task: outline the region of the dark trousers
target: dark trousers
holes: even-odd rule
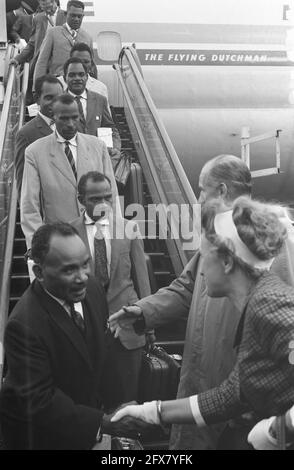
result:
[[[126,349],[121,343],[119,339],[109,335],[107,338],[108,354],[106,362],[105,375],[106,373],[106,381],[108,388],[108,397],[111,397],[111,403],[106,403],[110,408],[132,401],[137,401],[138,397],[139,376],[141,367],[142,357],[142,348],[131,350]],[[108,401],[107,396],[106,399]]]

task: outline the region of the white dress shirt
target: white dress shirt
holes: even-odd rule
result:
[[[69,143],[70,149],[72,153],[76,167],[77,169],[77,135],[75,135],[72,139],[68,141]],[[65,153],[65,147],[64,142],[67,140],[59,134],[57,130],[54,132],[56,132],[57,142],[63,144],[63,150]]]
[[[48,19],[47,30],[48,32],[48,29],[53,27],[56,26],[56,22],[57,14],[59,9],[58,6],[54,14],[52,15],[46,15]]]
[[[106,218],[102,218],[93,224],[94,221],[90,218],[86,212],[84,214],[84,220],[86,228],[88,240],[89,245],[92,258],[95,262],[94,249],[94,240],[97,230],[99,230],[105,241],[106,249],[107,263],[107,267],[109,278],[110,276],[111,254],[111,246],[110,223],[110,219]]]
[[[80,95],[76,95],[70,91],[68,89],[68,93],[75,98],[77,96],[79,96],[81,100],[80,100],[82,105],[84,117],[86,120],[87,112],[87,93],[86,88],[83,93]]]

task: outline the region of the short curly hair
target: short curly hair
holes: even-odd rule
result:
[[[241,196],[234,201],[232,209],[233,211],[232,215],[239,237],[247,247],[255,256],[261,260],[268,260],[278,255],[287,237],[287,229],[280,219],[285,213],[285,209],[277,205],[262,203],[244,196]],[[230,240],[221,238],[215,231],[214,223],[215,215],[221,211],[221,202],[218,200],[211,200],[202,209],[202,227],[209,242],[218,248],[218,252],[220,256],[230,254],[238,265],[250,275],[257,278],[264,271],[259,269],[254,268],[236,256],[233,244]]]
[[[34,234],[32,240],[31,255],[30,255],[34,262],[42,265],[50,249],[50,244],[51,238],[55,235],[59,235],[64,237],[68,237],[78,235],[78,233],[76,229],[68,223],[57,222],[55,223],[51,223],[45,224],[38,228]]]

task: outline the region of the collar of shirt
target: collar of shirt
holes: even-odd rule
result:
[[[54,132],[55,129],[55,124],[52,119],[46,116],[39,111],[39,115],[45,122]]]
[[[83,99],[87,101],[87,93],[86,89],[85,89],[82,94],[78,95],[76,95],[69,90],[67,90],[67,91],[70,95],[74,97],[78,96]]]
[[[59,134],[57,130],[55,130],[57,141],[57,142],[62,143],[66,142],[67,140]],[[75,134],[75,135],[72,139],[68,140],[69,144],[75,147],[77,147],[77,134]]]
[[[78,34],[79,29],[75,30],[71,28],[70,27],[66,21],[65,26],[68,30],[71,35],[72,35],[72,32],[76,32],[74,33]]]
[[[98,224],[101,226],[110,226],[110,221],[108,218],[104,217],[100,219],[95,222],[92,218],[91,219],[85,210],[84,214],[85,220],[85,225],[90,225],[94,224],[94,225]]]
[[[53,295],[46,289],[42,286],[44,290],[47,294],[61,305],[65,310],[69,316],[71,315],[70,311],[70,307],[68,303],[63,299],[58,298]],[[81,302],[77,302],[75,303],[74,304],[74,309],[82,315],[83,318],[83,311],[82,304]]]

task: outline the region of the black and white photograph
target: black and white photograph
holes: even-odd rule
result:
[[[203,450],[294,450],[294,0],[111,0],[0,0],[0,452],[29,451],[90,451],[87,457],[99,465],[195,465]]]

